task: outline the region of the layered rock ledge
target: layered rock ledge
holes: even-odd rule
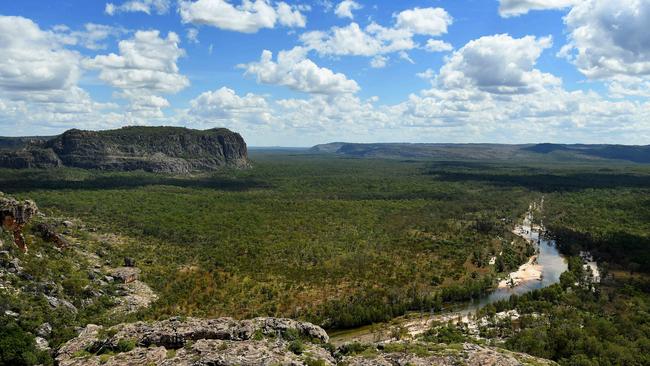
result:
[[[90,169],[125,171],[140,170],[155,172],[184,173],[215,170],[225,167],[243,168],[249,166],[246,143],[240,135],[224,128],[218,128],[206,130],[195,130],[177,127],[142,127],[138,126],[104,131],[86,131],[73,129],[48,140],[35,140],[21,148],[0,150],[0,167],[11,168],[54,168],[63,166]]]
[[[310,323],[278,318],[256,318],[251,320],[182,318],[173,318],[168,320],[150,323],[141,322],[105,328],[95,325],[88,325],[79,335],[60,348],[56,360],[62,366],[101,365],[185,365],[189,366],[214,365],[309,365],[438,365],[442,366],[453,365],[482,366],[557,365],[551,361],[539,359],[523,354],[468,343],[456,345],[435,344],[417,341],[398,341],[374,344],[345,344],[336,349],[328,343],[329,337],[324,330]]]

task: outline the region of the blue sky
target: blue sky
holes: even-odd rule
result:
[[[251,145],[307,146],[328,141],[491,142],[511,143],[564,142],[647,144],[650,137],[650,39],[645,28],[650,22],[650,1],[560,0],[433,0],[373,1],[173,0],[51,1],[0,2],[0,54],[7,55],[0,62],[0,135],[56,134],[70,128],[95,129],[116,128],[125,125],[176,125],[197,128],[227,127],[241,133]]]

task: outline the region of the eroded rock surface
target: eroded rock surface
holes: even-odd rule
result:
[[[261,318],[240,321],[229,318],[210,319],[188,318],[174,318],[160,322],[123,324],[107,329],[94,325],[89,325],[75,338],[60,348],[57,359],[60,366],[95,365],[182,365],[186,366],[213,365],[370,365],[432,365],[449,366],[454,365],[479,366],[557,365],[551,361],[539,359],[526,355],[468,343],[449,346],[442,344],[408,341],[366,345],[357,354],[349,351],[355,347],[342,346],[337,350],[327,344],[329,338],[324,330],[312,324],[289,319]]]
[[[24,252],[28,251],[23,233],[24,228],[38,212],[38,208],[32,200],[18,201],[10,197],[4,196],[4,194],[0,192],[0,230],[6,230],[12,233],[14,241],[14,243]]]

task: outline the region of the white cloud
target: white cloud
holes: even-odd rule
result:
[[[105,13],[111,16],[123,12],[143,12],[147,14],[154,12],[160,15],[165,14],[170,10],[170,0],[131,0],[125,2],[121,5],[116,5],[112,3],[107,3],[105,7]]]
[[[0,89],[19,92],[24,91],[61,90],[69,88],[77,84],[80,73],[79,65],[80,57],[78,53],[65,49],[58,38],[54,33],[41,30],[38,25],[29,19],[21,17],[5,16],[0,16],[0,67]]]
[[[328,31],[313,31],[304,33],[300,38],[305,47],[316,51],[319,55],[336,56],[344,55],[374,57],[396,52],[400,53],[400,57],[408,61],[410,57],[402,51],[408,51],[420,47],[414,39],[415,35],[439,35],[446,32],[448,27],[453,21],[452,17],[442,8],[417,8],[403,11],[395,16],[397,22],[391,27],[386,27],[373,22],[364,28],[353,22],[343,27],[334,26]],[[441,41],[429,40],[431,46],[446,49],[451,46]],[[371,64],[379,65],[380,58],[374,58]]]
[[[119,42],[119,54],[99,55],[84,62],[85,66],[91,69],[96,69],[100,71],[99,77],[108,84],[119,89],[130,90],[139,89],[153,92],[174,93],[183,89],[189,85],[189,81],[184,75],[180,74],[176,61],[186,53],[179,46],[179,37],[171,31],[166,38],[161,38],[159,31],[137,31],[133,38]]]
[[[112,86],[121,90],[116,96],[130,100],[130,112],[136,117],[163,117],[162,109],[169,106],[169,101],[156,94],[165,93],[176,93],[189,85],[189,79],[180,73],[176,61],[186,53],[179,46],[179,36],[171,31],[166,38],[161,38],[159,31],[153,31],[138,31],[131,39],[119,41],[119,54],[100,55],[84,61],[84,66],[89,69],[98,70],[100,79]]]
[[[453,50],[453,46],[450,44],[446,42],[440,40],[432,39],[428,39],[424,49],[430,52],[444,52]]]
[[[246,71],[246,75],[255,75],[260,83],[286,86],[294,90],[309,93],[331,95],[357,92],[359,88],[358,84],[353,80],[348,79],[344,74],[336,73],[326,68],[320,67],[306,57],[307,50],[299,46],[289,51],[280,51],[277,56],[277,61],[273,61],[273,53],[267,50],[263,51],[259,62],[250,63],[242,66]]]
[[[498,94],[524,94],[538,91],[549,85],[561,85],[561,80],[550,74],[542,72],[534,67],[544,49],[551,47],[552,41],[550,37],[538,38],[531,36],[520,38],[513,38],[505,34],[500,35],[487,36],[471,41],[452,55],[441,69],[436,81],[443,87],[449,89],[475,87],[483,91]]]
[[[427,80],[431,80],[435,78],[436,74],[436,73],[433,69],[429,68],[424,71],[425,72],[417,73],[416,76],[418,77]]]
[[[342,0],[338,5],[335,10],[335,14],[340,18],[347,18],[352,19],[354,18],[353,11],[362,9],[364,7],[355,1],[351,0]]]
[[[91,50],[98,50],[107,48],[105,41],[110,38],[118,37],[127,33],[127,29],[116,27],[92,23],[85,23],[83,30],[74,31],[64,25],[59,25],[54,27],[54,32],[60,42],[66,45],[78,45]]]
[[[436,36],[446,33],[448,26],[452,24],[453,19],[443,8],[415,8],[400,12],[396,18],[396,27],[402,29],[407,29],[416,34]]]
[[[370,64],[372,68],[383,68],[386,66],[389,59],[388,57],[380,55],[376,55],[371,61]]]
[[[650,23],[650,1],[628,0],[613,1],[603,0],[585,0],[573,8],[565,18],[565,22],[569,32],[569,44],[563,48],[563,54],[568,55],[582,73],[592,79],[610,78],[618,75],[639,76],[645,76],[650,75],[650,33],[647,28]]]
[[[44,31],[29,18],[0,16],[0,92],[0,130],[13,135],[20,134],[33,134],[36,130],[43,132],[63,127],[84,126],[94,123],[98,124],[110,121],[110,117],[104,118],[98,117],[108,110],[116,107],[112,104],[94,102],[89,94],[77,85],[82,72],[80,65],[81,55],[64,47],[73,40],[70,36],[63,37],[60,32],[68,27],[60,26],[54,31]]]
[[[253,124],[268,123],[271,118],[269,107],[264,97],[250,93],[241,97],[236,94],[234,90],[224,87],[214,91],[204,92],[190,102],[190,107],[187,114],[193,117],[210,121],[219,120],[223,120],[228,123],[239,122],[243,122]]]
[[[199,41],[198,37],[199,33],[198,29],[194,28],[191,28],[187,30],[187,33],[186,38],[192,43],[197,44],[200,42]]]
[[[414,49],[416,45],[412,38],[412,33],[399,29],[386,28],[373,23],[363,29],[356,23],[352,23],[345,27],[334,27],[328,32],[315,31],[306,33],[301,36],[301,40],[308,48],[316,51],[321,55],[339,55],[372,56],[405,50]]]
[[[279,2],[277,6],[277,10],[278,20],[281,25],[289,27],[295,27],[304,28],[307,21],[305,16],[297,9],[292,8],[291,6],[283,2]]]
[[[238,7],[225,0],[179,0],[179,12],[183,23],[189,23],[214,26],[221,29],[246,33],[255,33],[264,28],[274,28],[277,23],[291,27],[305,27],[307,18],[301,14],[300,10],[280,1],[275,9],[269,0],[242,0]]]
[[[584,0],[499,0],[500,3],[499,8],[499,12],[502,17],[508,17],[519,16],[527,13],[532,10],[551,10],[564,9],[579,3]]]

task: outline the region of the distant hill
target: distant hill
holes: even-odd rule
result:
[[[195,130],[177,127],[125,127],[117,130],[96,131],[70,130],[58,136],[49,139],[27,138],[20,140],[5,139],[4,149],[0,150],[0,167],[11,168],[49,168],[65,166],[92,169],[127,171],[136,170],[182,173],[214,170],[225,166],[244,167],[249,165],[246,143],[240,135],[224,128],[205,130]]]
[[[613,145],[555,144],[546,143],[542,144],[525,144],[517,145],[495,144],[441,144],[377,143],[368,144],[336,142],[327,144],[316,145],[309,150],[310,153],[336,154],[353,157],[366,158],[428,159],[463,160],[534,160],[567,161],[618,160],[637,163],[650,163],[650,145],[644,146]]]

